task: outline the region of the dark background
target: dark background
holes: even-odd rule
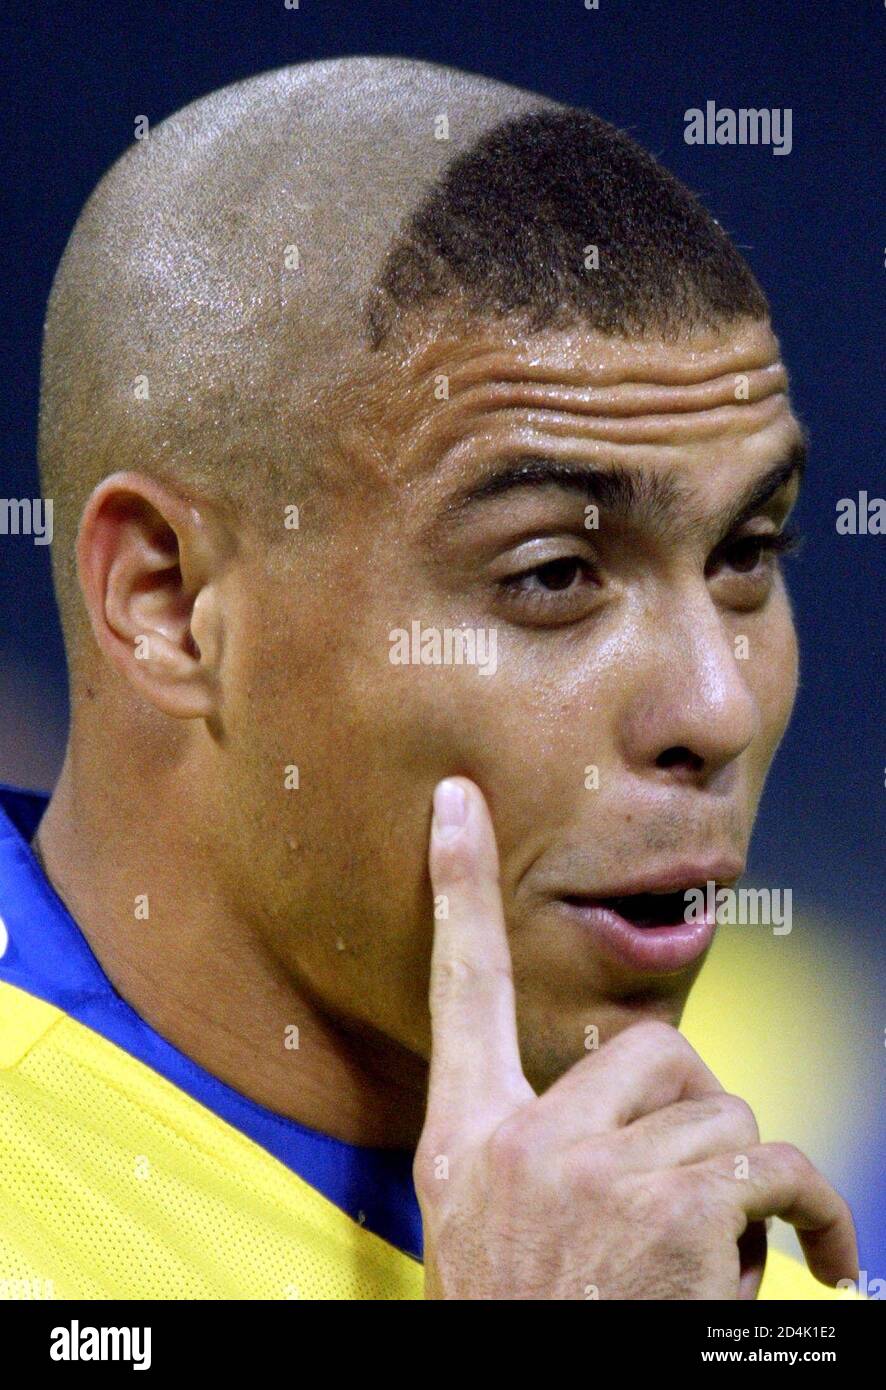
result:
[[[856,1209],[872,1274],[886,1274],[882,1167],[886,1008],[882,946],[885,747],[882,732],[884,537],[836,535],[834,506],[839,498],[883,494],[881,334],[886,227],[882,213],[882,83],[886,13],[880,0],[717,0],[600,0],[600,10],[585,10],[584,0],[484,3],[304,0],[292,11],[280,0],[24,2],[5,5],[0,28],[5,233],[0,243],[5,290],[1,497],[36,497],[35,439],[41,323],[53,273],[78,212],[100,176],[132,139],[135,116],[145,113],[153,124],[199,95],[264,69],[314,58],[356,53],[401,53],[475,70],[591,109],[628,131],[696,190],[747,256],[771,301],[799,415],[812,433],[812,467],[797,519],[807,541],[789,568],[804,659],[800,701],[767,791],[749,867],[759,882],[793,886],[795,912],[804,909],[821,952],[821,998],[801,1001],[806,1010],[846,1009],[846,1041],[864,1077],[857,1127],[832,1135],[845,1189]],[[52,599],[48,549],[21,537],[0,537],[0,779],[50,787],[60,761],[65,723],[63,655]],[[683,143],[684,111],[712,99],[722,106],[793,109],[793,151],[782,157],[766,146],[690,146]],[[846,961],[849,994],[836,1005],[824,963],[835,950]],[[828,1110],[834,1077],[809,1097],[809,1105]],[[869,987],[862,1006],[853,979]]]

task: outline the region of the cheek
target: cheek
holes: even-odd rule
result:
[[[796,696],[798,680],[798,645],[787,595],[783,592],[774,599],[766,621],[754,639],[747,679],[760,708],[761,736],[759,741],[768,761],[772,757],[789,721]]]
[[[611,741],[604,734],[608,719],[596,697],[596,685],[585,678],[580,691],[549,662],[547,670],[529,669],[518,659],[503,661],[495,674],[485,677],[467,669],[416,673],[397,706],[387,712],[401,727],[402,769],[405,779],[396,802],[402,807],[421,794],[421,834],[425,837],[433,787],[443,775],[465,775],[479,786],[487,800],[495,831],[504,888],[514,884],[522,870],[557,829],[593,815],[597,798],[588,792],[585,780],[587,764],[609,762]],[[410,844],[403,858],[413,854],[427,857],[426,839]]]

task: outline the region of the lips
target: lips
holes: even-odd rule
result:
[[[687,894],[693,889],[702,889],[702,902],[706,883],[713,880],[717,885],[737,879],[742,868],[733,861],[722,860],[704,867],[683,866],[624,887],[619,892],[604,894],[567,893],[560,896],[557,904],[559,912],[583,931],[592,934],[595,944],[608,956],[621,966],[643,975],[676,973],[694,964],[710,948],[717,923],[705,915],[699,920],[687,920]]]

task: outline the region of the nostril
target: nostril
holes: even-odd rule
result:
[[[673,746],[663,751],[656,759],[656,766],[664,769],[681,768],[694,772],[700,771],[704,765],[704,759],[684,746]]]

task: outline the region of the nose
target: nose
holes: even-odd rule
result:
[[[646,776],[652,771],[676,780],[704,784],[743,754],[759,730],[759,707],[734,650],[733,639],[707,595],[701,603],[685,608],[670,621],[658,612],[646,650],[622,723],[623,753],[629,765]]]

